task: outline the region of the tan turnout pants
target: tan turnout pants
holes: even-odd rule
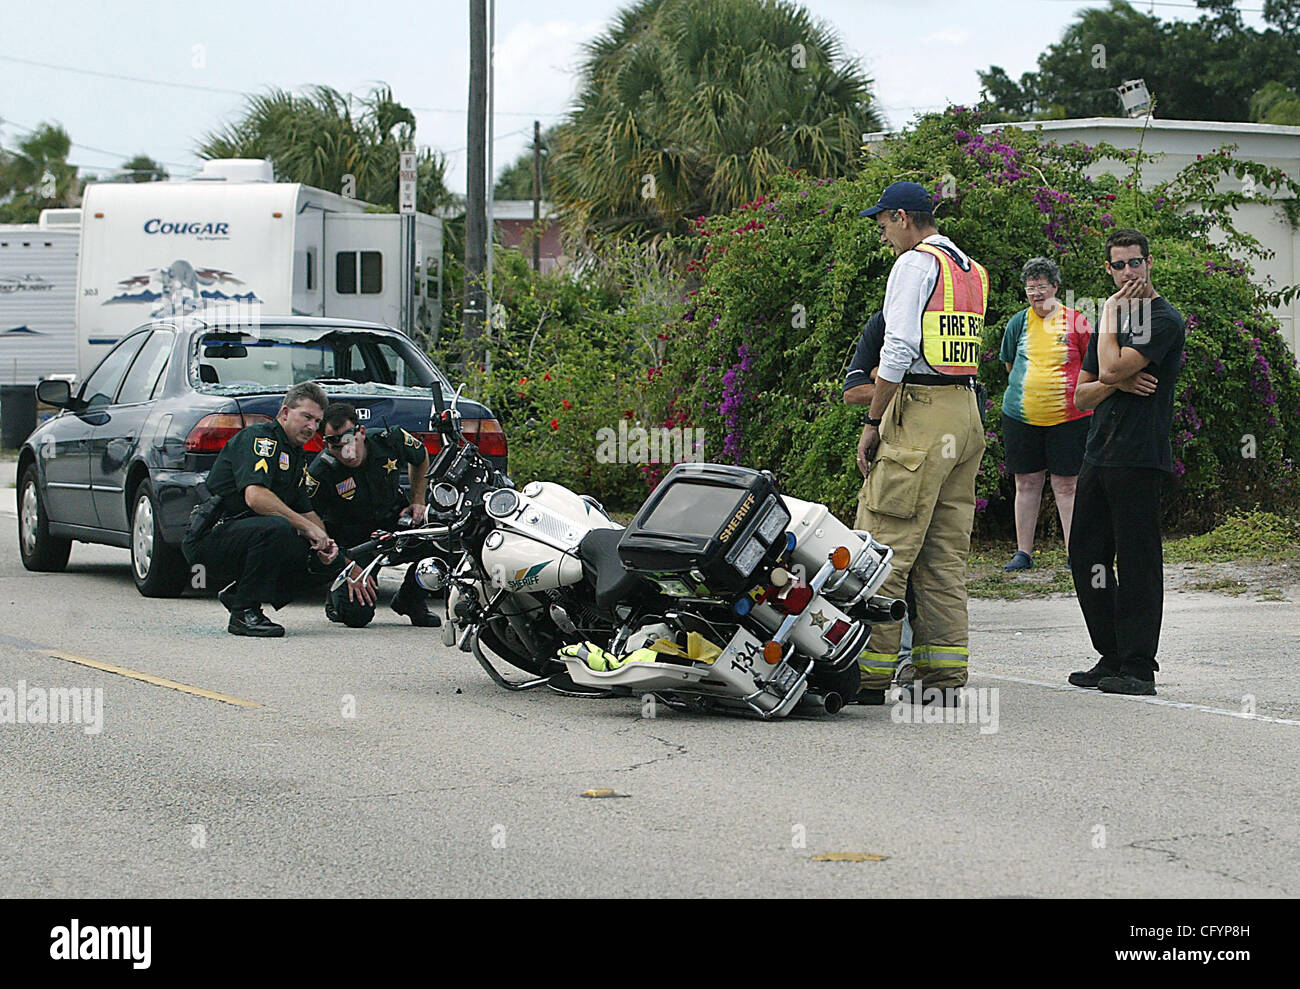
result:
[[[912,662],[922,687],[954,687],[966,684],[969,664],[966,567],[975,507],[975,478],[986,445],[973,390],[955,385],[926,386],[901,384],[885,414],[880,428],[881,442],[859,495],[856,525],[894,549],[893,572],[879,593],[903,599],[910,572],[916,600]],[[875,625],[867,648],[859,657],[863,689],[887,689],[897,668],[901,629],[898,622]]]

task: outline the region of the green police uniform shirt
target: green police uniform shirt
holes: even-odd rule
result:
[[[332,458],[318,455],[307,468],[305,483],[312,505],[332,535],[335,530],[369,530],[382,521],[387,525],[409,503],[401,489],[402,465],[420,465],[426,458],[425,447],[419,439],[402,429],[394,429],[379,433],[366,433],[366,458],[358,468],[351,468]]]
[[[311,512],[312,505],[304,484],[306,475],[306,455],[301,448],[291,444],[278,420],[244,428],[223,447],[208,475],[207,486],[212,495],[223,495],[223,515],[230,516],[249,511],[244,498],[244,490],[253,484],[268,488],[290,509],[299,513]]]

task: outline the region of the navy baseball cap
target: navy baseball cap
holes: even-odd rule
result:
[[[896,210],[932,212],[934,208],[933,200],[930,193],[920,184],[909,181],[900,181],[889,185],[882,193],[876,205],[860,212],[860,217],[871,217],[881,212]]]

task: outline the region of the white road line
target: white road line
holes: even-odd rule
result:
[[[1300,727],[1300,720],[1285,719],[1183,702],[1175,702],[1157,697],[1114,694],[1108,696],[1155,705],[1195,711],[1240,719]],[[1020,683],[1061,691],[1094,692],[1072,685],[1039,681],[1020,677],[980,672],[977,677],[1002,681]]]

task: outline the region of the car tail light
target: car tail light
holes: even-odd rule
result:
[[[433,432],[413,432],[412,435],[421,440],[426,450],[427,454],[431,456],[440,452],[443,446],[440,434]]]
[[[484,456],[507,456],[506,438],[499,422],[494,419],[467,419],[462,421],[462,430],[467,440],[474,443]]]
[[[187,453],[218,453],[232,437],[245,427],[272,421],[269,416],[258,414],[247,415],[221,413],[206,415],[195,425],[186,438],[185,449]]]

